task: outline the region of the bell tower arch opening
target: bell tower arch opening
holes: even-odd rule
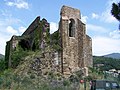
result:
[[[69,22],[69,37],[75,37],[75,20],[74,19],[70,19]]]

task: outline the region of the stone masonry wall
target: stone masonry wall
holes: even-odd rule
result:
[[[80,10],[66,6],[63,6],[61,9],[60,15],[63,17],[63,16],[68,18],[73,17],[71,18],[75,17],[73,18],[79,18],[80,19],[81,18],[80,14]]]
[[[7,42],[6,49],[5,60],[8,62],[6,63],[10,68],[11,64],[11,52],[13,52],[15,48],[16,49],[18,44],[25,50],[31,50],[33,51],[37,50],[41,50],[41,53],[45,56],[43,60],[48,60],[49,62],[53,62],[54,65],[48,68],[51,68],[55,66],[56,68],[58,67],[57,71],[58,71],[67,76],[69,76],[75,72],[83,69],[84,68],[87,72],[86,66],[87,68],[92,66],[92,42],[91,38],[87,35],[86,34],[86,28],[84,23],[82,23],[81,19],[80,10],[66,6],[63,6],[61,9],[60,16],[61,14],[59,25],[59,29],[60,38],[58,39],[62,40],[57,42],[61,45],[61,50],[59,51],[55,50],[50,40],[51,40],[49,31],[50,27],[50,26],[46,19],[42,19],[41,21],[39,15],[31,24],[23,34],[18,38],[18,36],[13,36],[10,41]],[[44,50],[49,47],[52,47],[48,49],[54,50],[52,51],[48,51]],[[40,56],[38,60],[37,58],[37,61],[40,61]],[[53,56],[55,57],[52,57]],[[49,57],[51,58],[48,58]]]
[[[61,26],[60,24],[61,28],[60,28],[61,30],[60,31],[62,40],[62,44],[63,52],[62,50],[63,55],[62,53],[63,65],[63,73],[67,75],[69,75],[76,70],[77,70],[78,66],[78,48],[77,48],[78,46],[77,33],[75,33],[75,36],[73,37],[69,37],[69,31],[68,33],[69,27],[69,21],[71,18],[75,20],[76,23],[77,18],[80,18],[80,11],[76,9],[71,8],[64,6],[63,6],[61,10],[61,18],[60,22],[61,20]],[[78,31],[74,31],[76,32]],[[76,26],[75,27],[76,29]]]
[[[87,35],[86,36],[86,41],[85,39],[86,43],[85,47],[86,45],[85,50],[85,57],[86,55],[85,60],[85,67],[92,67],[93,63],[92,58],[93,60],[92,55],[92,39]]]
[[[48,34],[46,33],[49,33],[49,24],[46,19],[42,19],[41,21],[39,15],[31,24],[27,29],[21,36],[17,36],[13,35],[11,39],[9,39],[11,40],[7,42],[6,49],[5,58],[7,69],[9,66],[10,68],[12,63],[11,57],[13,52],[19,47],[20,47],[24,50],[30,50],[35,51],[36,49],[39,50],[42,48],[45,48],[47,42],[46,41],[46,37],[50,37],[46,35]]]
[[[78,20],[78,26],[77,27],[78,31],[77,29],[78,37],[78,66],[81,68],[85,67],[84,66],[84,41],[85,35],[83,27],[84,24],[78,19],[77,22]]]
[[[59,28],[59,31],[61,35],[61,39],[62,39],[61,41],[63,50],[61,56],[62,62],[63,62],[62,64],[63,74],[68,75],[69,75],[74,72],[78,70],[82,69],[86,67],[88,67],[92,65],[92,63],[89,64],[89,62],[92,62],[92,51],[91,38],[87,36],[86,35],[86,31],[85,24],[81,22],[80,17],[81,19],[80,15],[80,11],[77,9],[66,6],[63,6],[61,10],[61,16]],[[75,33],[75,35],[73,36],[69,36],[70,30],[69,32],[70,28],[70,25],[69,27],[70,21],[72,19],[74,23],[73,24],[74,28],[73,29]]]
[[[40,20],[40,16],[38,16],[31,24],[27,29],[22,35],[23,37],[23,35],[27,35],[33,32],[35,28],[39,25]]]

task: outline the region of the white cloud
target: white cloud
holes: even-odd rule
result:
[[[81,20],[83,23],[87,23],[87,21],[88,17],[86,16],[81,15]]]
[[[5,54],[5,46],[7,41],[10,40],[12,35],[20,35],[25,28],[21,26],[20,25],[21,21],[18,19],[11,17],[3,17],[5,18],[0,18],[0,52],[1,54]],[[12,25],[19,25],[17,27]]]
[[[50,33],[53,33],[58,30],[58,24],[54,22],[50,22]]]
[[[25,32],[26,28],[21,26],[21,27],[18,28],[19,34],[23,34],[21,33]]]
[[[7,5],[10,6],[14,6],[14,3],[12,2],[8,2]]]
[[[98,56],[107,54],[115,52],[119,52],[120,54],[120,39],[115,39],[106,37],[96,36],[98,37],[93,37],[92,39],[92,43],[93,47],[92,45],[93,49],[93,55],[98,55]]]
[[[0,18],[0,53],[5,55],[5,48],[6,42],[10,40],[13,35],[19,35],[23,33],[25,29],[26,28],[22,26],[23,24],[23,22],[19,19],[12,17],[12,15],[9,11],[5,10],[0,10],[0,11],[2,18]]]
[[[114,23],[119,22],[115,19],[116,18],[112,16],[109,9],[108,9],[104,12],[103,12],[101,16],[102,16],[101,19],[101,20],[106,22],[109,23]]]
[[[120,1],[118,0],[108,0],[106,4],[106,6],[105,11],[104,11],[100,14],[92,13],[92,18],[95,19],[100,19],[100,21],[108,23],[118,23],[118,22],[115,17],[114,18],[111,14],[112,4],[113,2],[118,3]]]
[[[105,5],[107,6],[105,11],[103,12],[101,16],[101,20],[106,22],[109,23],[116,23],[117,21],[111,14],[112,3],[114,2],[117,3],[120,1],[118,0],[108,0],[107,4]]]
[[[92,18],[94,19],[98,19],[99,17],[99,15],[95,13],[92,13]]]
[[[90,24],[86,25],[87,27],[87,31],[93,32],[94,35],[93,35],[92,39],[93,55],[97,55],[99,56],[116,52],[120,53],[120,31],[116,30],[115,31],[111,30],[114,32],[108,32],[111,31],[109,28],[101,27],[103,26],[98,26]],[[111,14],[112,3],[114,2],[117,3],[120,1],[118,0],[108,0],[107,2],[105,11],[104,11],[100,14],[99,15],[95,13],[92,13],[92,18],[94,19],[98,19],[103,22],[110,23],[118,23],[118,22]],[[110,37],[104,36],[108,34]]]
[[[0,53],[4,55],[5,55],[5,50],[6,42],[11,38],[5,34],[1,34],[0,32]]]
[[[110,32],[110,37],[114,38],[115,39],[120,39],[120,31],[118,30],[114,30],[116,31]]]
[[[12,35],[17,34],[18,34],[18,31],[13,28],[14,27],[8,26],[6,29],[9,34],[14,34]]]
[[[108,30],[105,28],[104,27],[91,24],[87,24],[86,27],[88,32],[89,31],[100,33],[105,33],[109,31],[110,30]]]
[[[98,55],[99,56],[111,53],[114,53],[119,52],[120,54],[120,31],[116,30],[117,31],[110,32],[110,37],[105,36],[108,35],[109,35],[109,31],[112,31],[107,28],[100,26],[89,24],[85,25],[87,26],[87,32],[91,33],[92,31],[92,45],[93,49],[92,47],[93,51],[93,55]]]
[[[7,17],[12,17],[12,13],[11,15],[10,11],[6,10],[8,9],[2,10],[1,8],[0,12],[2,16]]]
[[[1,36],[0,41],[0,53],[4,55],[5,55],[5,48],[6,42],[10,40],[12,35],[15,35],[13,34],[17,35],[21,35],[26,29],[25,27],[21,26],[15,29],[13,26],[9,26],[12,24],[8,23],[5,19],[4,21],[0,22],[1,26],[0,24],[1,27],[0,30],[0,38]],[[51,22],[50,25],[50,33],[52,33],[57,30],[58,30],[58,24],[53,22]]]
[[[0,53],[4,55],[5,55],[5,49],[6,41],[5,43],[6,39],[2,38],[0,38]],[[1,36],[0,35],[0,37],[1,37]]]
[[[26,29],[27,28],[20,26],[22,27],[18,27],[18,29],[14,29],[12,26],[8,26],[5,28],[6,27],[3,28],[4,27],[0,28],[0,53],[4,55],[5,55],[5,50],[6,42],[10,40],[13,35],[21,35]],[[2,28],[4,30],[4,32],[1,32]]]
[[[0,18],[0,27],[4,27],[14,25],[16,25],[14,24],[19,25],[21,23],[22,23],[20,19],[14,18],[11,16],[10,17],[6,17]]]
[[[9,2],[11,1],[6,2],[6,5],[10,6],[14,6],[20,9],[23,9],[21,8],[25,9],[29,9],[29,4],[24,0],[12,0],[14,1]]]
[[[19,35],[23,33],[26,29],[26,28],[22,26],[20,27],[17,28],[19,29],[15,29],[11,26],[7,26],[6,30],[8,34],[17,35]]]

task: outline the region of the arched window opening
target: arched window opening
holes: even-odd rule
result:
[[[69,26],[69,37],[75,37],[75,23],[74,19],[70,19]]]
[[[24,51],[27,50],[31,49],[30,48],[30,44],[28,40],[23,39],[21,40],[20,40],[19,44]]]

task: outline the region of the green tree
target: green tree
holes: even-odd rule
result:
[[[120,1],[119,3],[115,4],[117,3],[113,3],[112,6],[111,14],[119,21],[119,30],[120,28]]]
[[[20,61],[21,61],[27,56],[29,51],[25,51],[20,47],[17,48],[19,49],[13,52],[12,53],[11,60],[12,58],[12,68],[15,68],[19,65]]]
[[[0,59],[0,72],[4,71],[5,69],[5,60],[4,59]]]
[[[111,70],[109,69],[114,69],[119,70],[120,68],[120,59],[109,58],[105,57],[100,57],[94,56],[93,59],[93,66],[97,68],[102,71]]]

